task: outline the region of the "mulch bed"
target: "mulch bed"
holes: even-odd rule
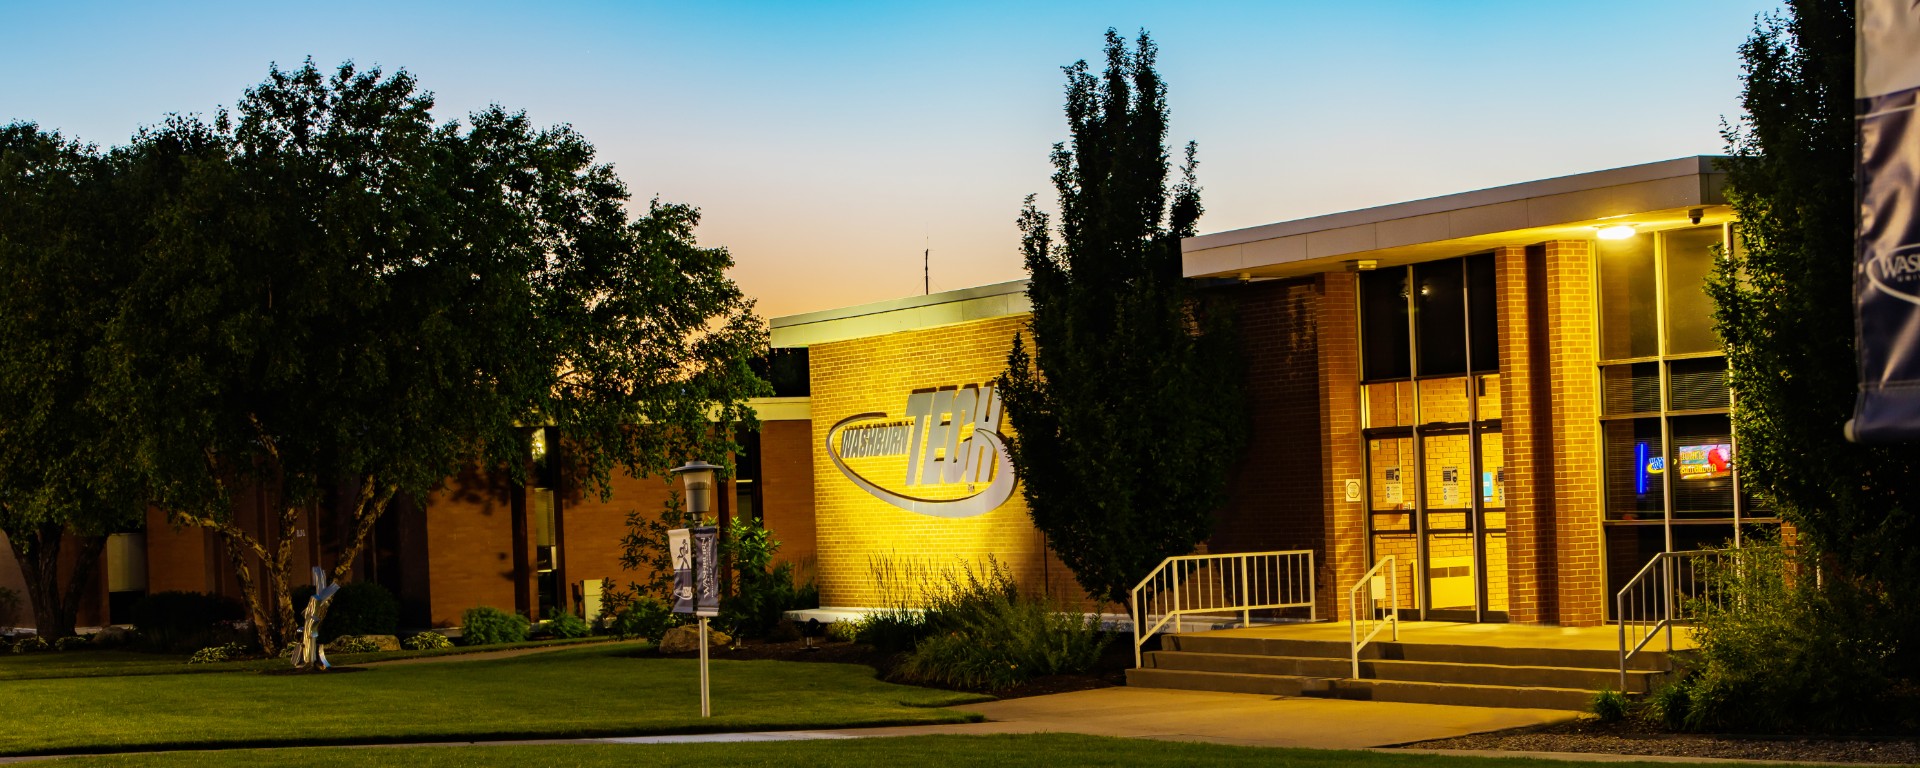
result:
[[[1879,736],[1777,736],[1675,733],[1633,718],[1608,724],[1591,717],[1574,721],[1402,745],[1414,749],[1451,750],[1459,749],[1591,753],[1652,756],[1700,757],[1752,760],[1902,764],[1920,764],[1920,733]]]
[[[804,640],[781,642],[744,641],[733,647],[714,647],[709,654],[710,659],[739,660],[767,660],[856,664],[872,667],[881,679],[893,679],[893,671],[900,661],[900,654],[886,654],[866,645],[818,638],[812,650],[807,648]],[[1056,675],[1037,678],[1012,688],[995,691],[983,691],[930,684],[916,681],[914,685],[989,694],[1001,699],[1011,699],[1125,685],[1125,669],[1132,665],[1131,648],[1117,641],[1109,644],[1095,673],[1080,675]],[[698,651],[672,654],[658,654],[648,650],[639,653],[665,658],[697,659]]]

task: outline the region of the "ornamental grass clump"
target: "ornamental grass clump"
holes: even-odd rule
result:
[[[940,589],[930,590],[923,620],[928,633],[902,661],[895,674],[903,680],[979,690],[1001,690],[1047,675],[1086,673],[1095,668],[1108,641],[1099,630],[1099,622],[1052,599],[1022,594],[1005,567],[991,560],[983,573],[966,566],[958,574],[948,572]]]

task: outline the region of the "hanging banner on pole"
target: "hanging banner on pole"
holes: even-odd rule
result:
[[[690,529],[673,529],[668,531],[668,546],[674,572],[674,583],[672,613],[691,614],[695,612],[695,555],[693,538]]]
[[[691,529],[694,551],[695,591],[694,614],[705,617],[716,617],[719,612],[720,586],[718,578],[718,529],[714,527],[700,527]]]
[[[1854,417],[1847,424],[1847,438],[1861,443],[1920,440],[1920,116],[1915,115],[1916,96],[1920,94],[1920,6],[1909,0],[1864,0],[1860,3],[1856,39],[1856,267],[1854,289],[1860,382]]]

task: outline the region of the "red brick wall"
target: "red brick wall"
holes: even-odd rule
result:
[[[24,627],[33,625],[32,607],[29,603],[24,579],[21,569],[12,552],[11,547],[4,533],[0,533],[0,588],[10,589],[19,600],[19,615],[15,618],[18,625]]]
[[[1601,482],[1598,431],[1597,344],[1592,256],[1587,241],[1552,241],[1543,245],[1549,388],[1552,404],[1553,477],[1558,623],[1567,626],[1593,626],[1604,622],[1605,573],[1603,568],[1600,523]]]
[[[516,610],[516,568],[513,499],[518,494],[504,477],[469,469],[429,493],[423,514],[427,539],[427,568],[430,574],[429,621],[434,626],[458,626],[465,609],[485,605],[511,612]]]
[[[1507,470],[1506,493],[1509,602],[1509,620],[1518,623],[1551,622],[1557,615],[1554,534],[1551,405],[1545,307],[1544,245],[1527,248],[1501,248],[1495,250],[1496,307],[1501,336],[1499,352],[1503,393],[1501,412],[1504,459]]]
[[[759,490],[763,524],[782,544],[777,560],[794,563],[797,576],[802,580],[813,578],[816,566],[816,535],[814,513],[814,480],[812,423],[806,420],[762,421],[760,440],[761,486]]]

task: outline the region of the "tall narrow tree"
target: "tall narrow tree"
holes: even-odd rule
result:
[[[1064,68],[1070,141],[1053,146],[1054,183],[1059,207],[1058,240],[1050,218],[1029,195],[1018,220],[1030,282],[1032,348],[1016,337],[1002,385],[1012,427],[1011,450],[1034,521],[1089,595],[1123,604],[1133,584],[1167,556],[1186,554],[1211,531],[1212,517],[1225,498],[1226,461],[1246,440],[1233,333],[1223,314],[1197,300],[1182,276],[1181,239],[1192,235],[1201,212],[1195,144],[1187,144],[1178,182],[1169,182],[1166,91],[1156,69],[1156,47],[1144,31],[1132,48],[1111,28],[1106,35],[1104,74],[1095,75],[1084,60]]]

